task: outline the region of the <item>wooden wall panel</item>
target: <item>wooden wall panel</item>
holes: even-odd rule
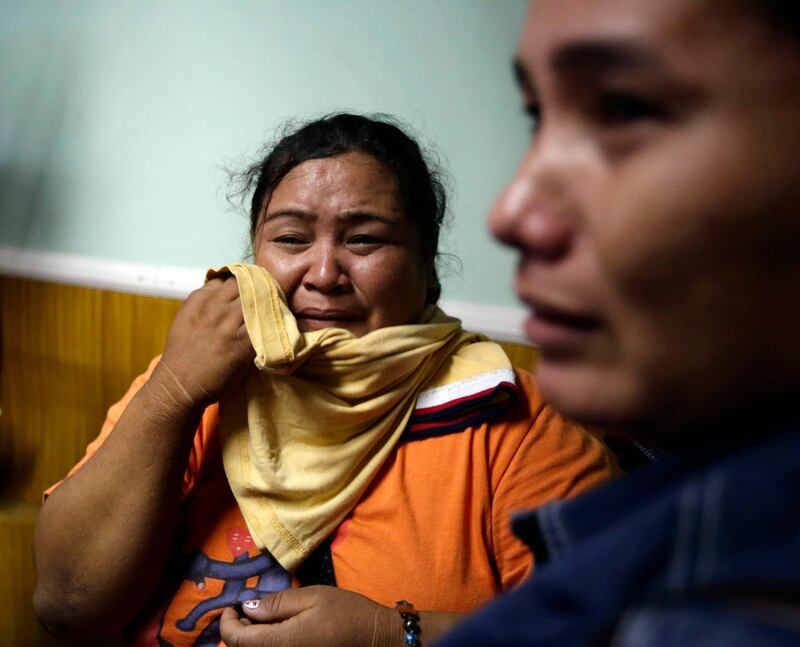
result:
[[[150,359],[162,349],[171,320],[180,304],[175,301],[24,280],[0,277],[0,323],[2,338],[0,361],[0,461],[2,478],[0,496],[33,504],[38,504],[43,489],[65,474],[84,452],[86,445],[98,432],[108,406],[121,397],[135,375],[144,371]]]
[[[0,562],[4,570],[0,582],[0,647],[73,646],[114,645],[112,640],[55,641],[39,628],[30,600],[35,582],[31,543],[42,490],[65,475],[84,453],[86,445],[97,435],[109,405],[120,398],[135,375],[144,371],[150,359],[161,351],[169,325],[180,304],[176,301],[100,291],[77,287],[0,277]]]
[[[32,541],[36,515],[39,507],[26,504],[14,504],[0,502],[0,564],[4,565],[0,582],[0,647],[117,647],[121,644],[116,638],[65,640],[58,640],[48,635],[38,624],[34,616],[30,601],[32,597],[35,582],[30,545]]]
[[[83,454],[86,446],[98,432],[108,406],[120,398],[135,375],[144,371],[149,361],[162,350],[170,323],[180,305],[177,301],[26,280],[0,277],[0,409],[0,497],[38,505],[42,490],[63,476]],[[535,361],[535,349],[524,344],[503,344],[514,365],[531,368]]]
[[[172,320],[181,302],[0,276],[0,563],[5,567],[0,582],[0,645],[34,647],[38,645],[94,645],[84,640],[72,642],[52,641],[37,625],[30,602],[35,580],[31,554],[31,541],[42,490],[63,477],[83,455],[86,445],[97,435],[108,407],[122,396],[135,376],[145,370],[150,360],[162,350]],[[520,344],[503,344],[514,365],[532,369],[536,356],[534,348]],[[111,641],[100,641],[96,644],[111,645]]]

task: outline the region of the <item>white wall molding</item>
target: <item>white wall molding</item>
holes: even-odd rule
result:
[[[530,344],[523,334],[523,323],[527,313],[525,309],[443,299],[440,303],[440,307],[449,315],[460,319],[466,329],[482,333],[495,340],[526,344]]]
[[[193,290],[201,286],[205,275],[205,270],[161,265],[152,265],[52,252],[0,246],[0,274],[30,279],[75,285],[92,288],[168,298],[183,299]],[[526,315],[525,309],[449,300],[443,300],[440,305],[449,315],[461,319],[465,328],[485,334],[494,339],[518,343],[528,343],[522,332],[522,323]]]
[[[10,276],[75,285],[92,288],[168,298],[184,299],[193,290],[202,286],[205,274],[204,270],[199,270],[159,265],[152,265],[52,252],[0,246],[0,273]]]

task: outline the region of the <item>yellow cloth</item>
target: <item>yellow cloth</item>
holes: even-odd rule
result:
[[[223,463],[231,488],[257,546],[270,552],[285,568],[294,572],[314,548],[332,532],[354,506],[401,436],[411,415],[420,391],[511,366],[502,348],[476,334],[463,331],[459,320],[448,317],[433,305],[425,311],[425,324],[389,327],[373,331],[361,337],[342,329],[330,328],[302,334],[279,286],[267,271],[255,265],[233,264],[208,273],[207,279],[232,273],[237,280],[247,330],[256,352],[255,369],[246,379],[243,387],[220,403]]]

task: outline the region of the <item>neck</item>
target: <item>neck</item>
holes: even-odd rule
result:
[[[642,420],[627,424],[605,428],[604,432],[614,436],[621,436],[656,448],[668,454],[709,453],[721,453],[730,448],[756,442],[781,431],[800,420],[800,410],[797,405],[799,399],[796,390],[759,403],[750,402],[748,406],[726,407],[723,414],[698,416],[682,420],[671,420],[667,425],[662,421]]]

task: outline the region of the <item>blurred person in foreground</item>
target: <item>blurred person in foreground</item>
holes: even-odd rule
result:
[[[490,215],[493,234],[520,252],[514,288],[531,310],[525,332],[542,350],[536,374],[544,397],[566,416],[664,451],[664,459],[585,495],[517,516],[513,526],[537,557],[537,577],[475,615],[439,643],[442,647],[548,645],[800,645],[800,203],[800,17],[792,3],[739,0],[541,0],[532,3],[513,64],[534,131],[526,156]]]

